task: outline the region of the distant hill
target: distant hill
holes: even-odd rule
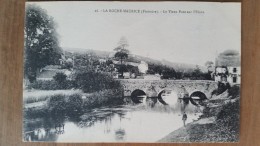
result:
[[[158,60],[147,57],[139,56],[141,55],[130,54],[127,60],[129,62],[134,62],[138,63],[142,61],[144,61],[149,64],[162,65],[167,66],[173,68],[177,71],[186,72],[192,72],[196,67],[197,66],[193,64],[189,64],[181,63],[171,62],[167,60]],[[90,54],[99,58],[106,59],[110,58],[113,56],[114,52],[104,51],[87,49],[73,48],[62,48],[66,51],[64,52],[70,53],[85,54]],[[207,68],[204,66],[199,66],[202,72],[207,72]]]
[[[88,54],[99,57],[105,59],[105,58],[109,58],[109,55],[113,52],[105,51],[96,50],[88,49],[72,48],[64,48],[62,49],[66,52],[82,54]]]

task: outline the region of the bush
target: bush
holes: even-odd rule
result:
[[[48,102],[48,110],[50,114],[55,115],[59,114],[64,115],[71,115],[80,114],[82,110],[83,101],[80,94],[73,94],[68,96],[66,95],[58,94],[60,95],[55,95],[51,96]]]
[[[114,80],[111,75],[105,73],[95,72],[89,71],[91,72],[86,72],[77,74],[76,77],[75,81],[77,85],[77,87],[83,90],[83,92],[88,93],[86,92],[90,93],[99,91],[107,89],[119,89],[123,86],[121,86],[119,81]]]
[[[61,84],[66,81],[67,75],[66,75],[63,73],[56,73],[55,77],[54,75],[53,78],[57,83]]]
[[[228,95],[231,96],[231,100],[232,99],[236,98],[240,96],[240,86],[239,85],[235,85],[231,87],[228,91]]]
[[[54,95],[52,96],[51,96],[48,102],[48,109],[49,113],[56,115],[59,114],[63,115],[66,109],[66,104],[65,95]]]
[[[72,115],[79,114],[83,111],[82,110],[83,101],[80,94],[74,94],[72,95],[71,95],[68,97],[66,109],[67,112],[65,112],[69,115]]]

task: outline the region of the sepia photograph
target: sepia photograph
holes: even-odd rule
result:
[[[24,142],[30,142],[111,143],[169,143],[218,142],[239,142],[240,112],[241,60],[241,3],[195,2],[75,2],[26,2],[24,26],[24,67],[23,90],[23,129],[22,138]]]

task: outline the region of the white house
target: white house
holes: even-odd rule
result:
[[[146,74],[146,73],[148,69],[148,64],[146,62],[142,61],[141,62],[138,66],[139,72],[145,74]]]
[[[227,81],[234,84],[240,84],[241,82],[241,67],[226,67],[228,68],[228,72],[229,74],[227,78]]]
[[[239,53],[235,52],[231,50],[227,50],[219,55],[216,59],[215,64],[215,74],[214,72],[215,81],[221,81],[221,77],[224,76],[226,77],[228,82],[232,85],[236,84],[240,84],[241,82],[241,72],[240,57]],[[232,55],[232,56],[230,55],[231,53]]]
[[[123,73],[124,79],[129,79],[130,77],[130,73],[129,72],[125,72]]]

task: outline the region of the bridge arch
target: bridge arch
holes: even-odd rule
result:
[[[146,98],[147,95],[146,94],[143,90],[139,89],[134,90],[131,94],[131,98],[134,103],[143,103]]]
[[[194,91],[194,92],[190,94],[190,100],[192,104],[196,105],[200,105],[203,103],[201,102],[208,99],[205,93],[204,93],[200,91]]]
[[[167,88],[160,90],[158,93],[157,97],[159,102],[165,105],[173,105],[177,103],[178,97],[178,92],[175,90],[170,88]]]

